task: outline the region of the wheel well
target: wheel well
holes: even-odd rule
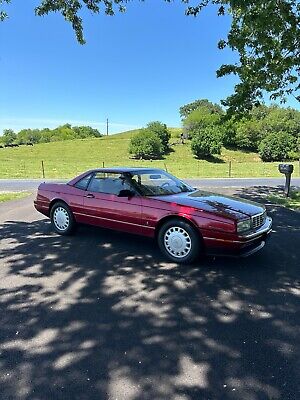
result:
[[[199,236],[201,241],[203,242],[203,239],[201,233],[197,227],[192,221],[187,218],[181,216],[175,215],[170,215],[172,216],[167,216],[161,219],[158,223],[155,230],[155,238],[159,237],[158,236],[158,234],[162,226],[167,222],[171,220],[177,219],[189,224]]]
[[[59,199],[55,198],[57,199],[54,199],[50,202],[49,207],[49,217],[51,213],[51,211],[52,209],[55,204],[59,202],[66,204],[67,207],[69,205],[63,200]]]

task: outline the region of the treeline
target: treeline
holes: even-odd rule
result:
[[[46,128],[42,129],[23,129],[17,133],[10,129],[5,129],[2,136],[0,136],[0,145],[1,143],[5,146],[23,145],[52,142],[76,139],[81,139],[92,138],[94,137],[99,138],[103,135],[96,129],[89,126],[73,126],[70,124],[66,124],[53,129]]]
[[[186,143],[185,138],[190,143],[192,152],[197,159],[209,159],[220,154],[223,146],[229,148],[239,150],[258,152],[263,161],[280,161],[291,160],[299,158],[300,142],[300,111],[290,108],[283,108],[276,105],[267,106],[261,105],[254,108],[247,116],[229,119],[221,105],[214,104],[206,99],[201,99],[183,106],[179,110],[183,126],[180,143]],[[153,158],[160,158],[170,150],[169,143],[170,135],[166,125],[160,122],[151,122],[130,140],[129,152],[133,157],[146,159]]]
[[[194,155],[198,158],[207,158],[215,155],[220,154],[222,146],[249,151],[258,152],[263,161],[280,161],[296,159],[299,155],[300,141],[300,111],[290,108],[283,108],[276,105],[269,106],[263,105],[254,108],[247,116],[237,119],[228,119],[224,111],[218,104],[214,104],[205,99],[193,102],[180,108],[180,113],[183,125],[183,130],[191,140],[191,148]]]

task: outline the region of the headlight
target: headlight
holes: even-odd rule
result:
[[[246,231],[251,229],[251,220],[249,219],[244,220],[239,222],[237,222],[237,231],[238,233]]]

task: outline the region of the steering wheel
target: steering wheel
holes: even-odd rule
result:
[[[169,182],[166,182],[162,184],[161,187],[162,188],[166,187],[171,186]]]

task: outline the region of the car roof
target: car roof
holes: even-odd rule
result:
[[[141,172],[158,171],[162,171],[161,169],[157,168],[151,168],[145,167],[147,168],[131,167],[113,167],[111,168],[102,168],[91,170],[94,172],[110,172],[125,173],[136,172],[134,173]]]

